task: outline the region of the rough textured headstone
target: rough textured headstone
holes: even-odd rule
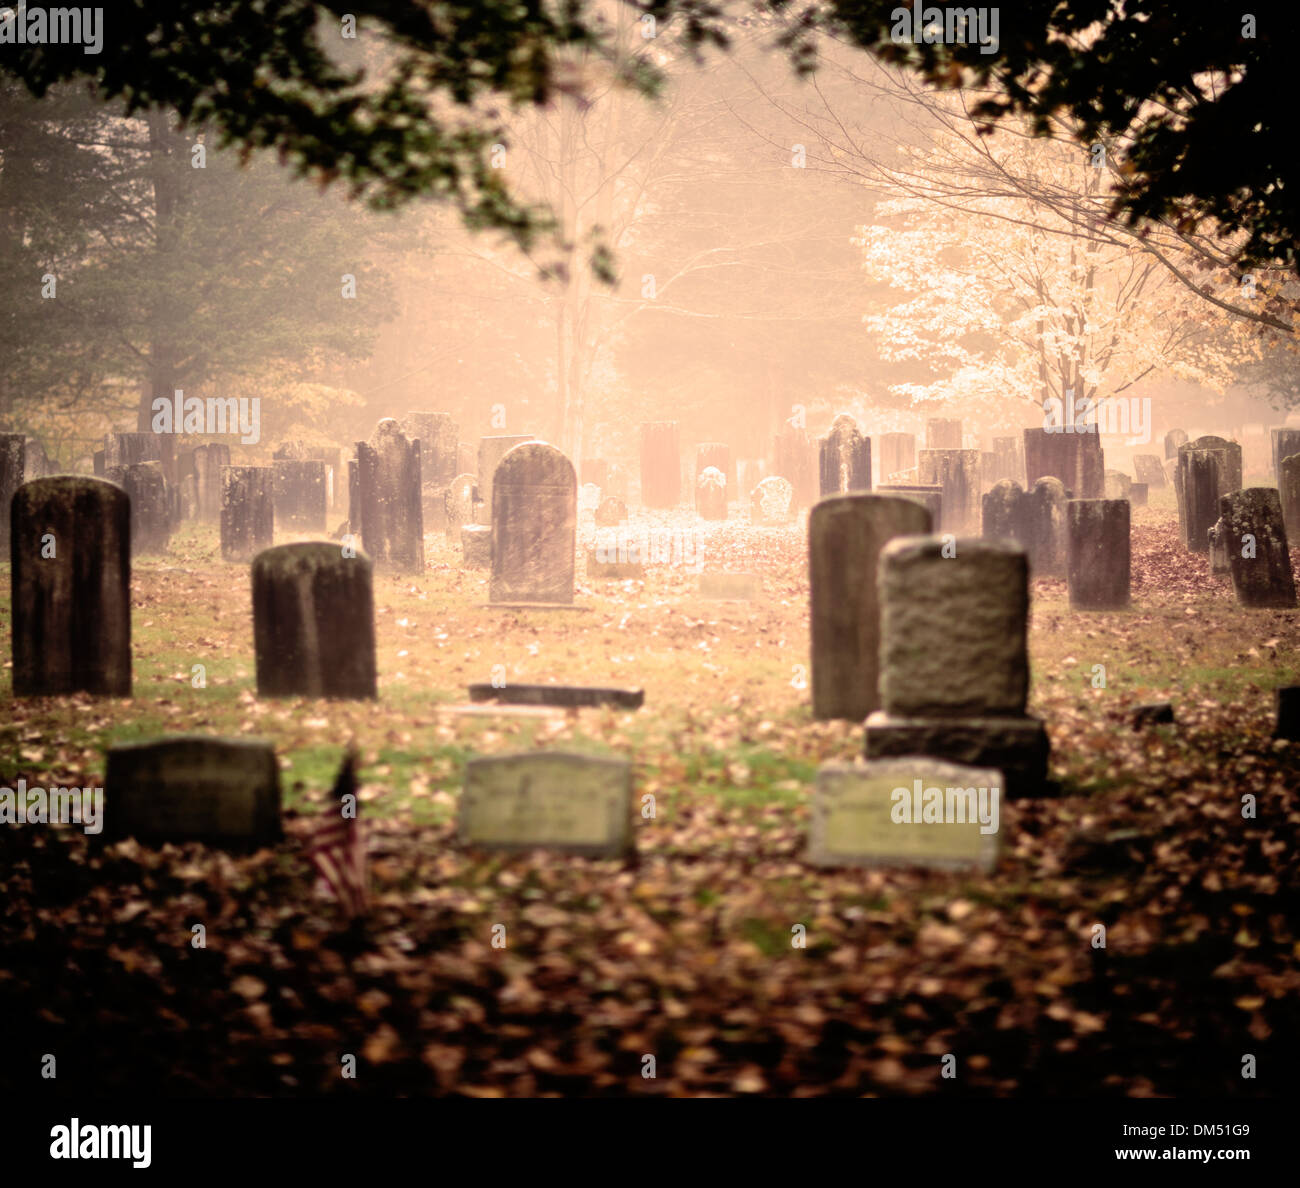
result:
[[[1042,477],[1056,477],[1077,498],[1102,498],[1104,494],[1104,456],[1099,435],[1095,432],[1068,433],[1044,428],[1023,430],[1026,475],[1027,483],[1032,484]]]
[[[1296,606],[1296,591],[1278,491],[1269,487],[1242,489],[1226,495],[1221,500],[1221,516],[1226,528],[1226,543],[1230,571],[1238,603],[1248,608],[1291,608]]]
[[[324,532],[326,528],[328,498],[325,463],[313,460],[275,460],[273,464],[274,476],[273,482],[276,528],[283,532]]]
[[[378,568],[404,573],[421,573],[424,567],[423,538],[423,498],[421,472],[421,444],[419,440],[408,440],[394,419],[386,418],[379,422],[369,442],[357,442],[357,451],[360,509],[360,529],[363,546]]]
[[[1226,576],[1230,574],[1230,564],[1228,554],[1228,526],[1222,515],[1209,530],[1207,534],[1210,570],[1212,576]]]
[[[916,468],[916,436],[909,433],[891,432],[879,435],[880,467],[882,481],[889,482],[897,475]]]
[[[793,500],[792,509],[810,507],[818,498],[817,447],[805,430],[786,423],[775,436],[772,475],[784,477],[791,485]]]
[[[171,442],[167,435],[149,433],[116,433],[104,435],[105,467],[123,467],[138,463],[150,461],[162,462],[164,441]]]
[[[1123,609],[1130,605],[1131,550],[1130,545],[1130,504],[1124,499],[1072,500],[1067,504],[1068,583],[1071,608],[1081,610]]]
[[[998,481],[982,498],[982,538],[990,540],[1009,540],[1028,548],[1030,503],[1028,497],[1018,483],[1011,479],[1004,478]]]
[[[1132,482],[1129,487],[1128,499],[1132,508],[1143,507],[1148,506],[1148,487],[1146,483]]]
[[[676,507],[681,500],[681,459],[678,421],[642,423],[640,431],[641,500],[644,507],[664,509]]]
[[[319,697],[345,699],[376,697],[376,673],[372,563],[362,552],[347,557],[337,544],[326,542],[303,542],[278,546],[258,554],[252,562],[252,594],[258,694],[265,697]]]
[[[1182,446],[1179,452],[1177,479],[1175,484],[1179,508],[1180,531],[1184,547],[1193,552],[1206,552],[1208,548],[1208,532],[1218,518],[1220,499],[1225,492],[1221,472],[1222,453],[1216,450],[1198,449]]]
[[[1282,459],[1279,465],[1278,486],[1285,525],[1289,543],[1300,542],[1300,453]]]
[[[274,521],[274,469],[270,467],[225,467],[222,472],[222,492],[220,514],[221,556],[228,561],[246,561],[273,545]]]
[[[14,696],[62,695],[82,691],[97,695],[130,697],[132,680],[130,594],[130,504],[124,489],[104,480],[81,476],[59,476],[34,480],[19,487],[4,518],[10,527],[13,686]]]
[[[962,423],[961,419],[941,418],[931,418],[926,420],[926,450],[959,450],[963,448],[962,433]]]
[[[813,795],[807,860],[817,866],[920,867],[991,872],[997,861],[1003,776],[998,770],[953,764],[922,757],[868,761],[864,766],[834,761],[820,766]]]
[[[490,514],[493,476],[497,467],[504,456],[517,445],[536,440],[532,434],[498,435],[482,437],[479,443],[475,472],[478,478],[479,499],[483,502],[486,511]]]
[[[1278,427],[1270,430],[1270,440],[1273,474],[1280,487],[1281,484],[1281,463],[1288,457],[1300,454],[1300,428]]]
[[[705,470],[711,467],[718,469],[726,478],[729,497],[737,488],[737,472],[730,445],[718,442],[707,442],[697,446],[695,471],[696,479]]]
[[[1184,429],[1173,429],[1164,434],[1164,453],[1166,459],[1176,459],[1180,446],[1187,443],[1188,435]]]
[[[222,484],[221,473],[224,468],[230,466],[231,454],[229,446],[224,444],[210,444],[197,447],[192,454],[196,478],[197,516],[202,521],[215,521],[220,517],[222,502]]]
[[[791,516],[794,491],[792,484],[781,476],[774,475],[763,479],[751,493],[751,521],[756,524],[774,525],[787,523]]]
[[[1160,458],[1154,455],[1135,455],[1134,464],[1137,481],[1146,485],[1150,488],[1163,488],[1166,484],[1164,466]]]
[[[879,555],[885,543],[898,536],[928,534],[932,527],[930,514],[919,504],[905,498],[876,494],[856,494],[823,499],[812,508],[809,523],[809,549],[812,697],[814,718],[860,721],[880,706],[879,689],[880,606],[876,578]]]
[[[624,761],[553,752],[469,759],[459,808],[458,837],[462,844],[512,850],[540,847],[591,857],[621,857],[631,849],[631,765]]]
[[[467,568],[490,568],[492,561],[492,529],[484,524],[462,524],[460,535],[463,565]]]
[[[696,512],[699,517],[706,520],[721,521],[727,519],[727,479],[725,473],[714,467],[707,467],[699,473],[696,482]]]
[[[194,735],[181,735],[150,742],[119,744],[109,748],[106,765],[104,839],[113,842],[130,836],[146,844],[194,842],[237,848],[248,848],[275,843],[282,838],[278,765],[270,743]]]
[[[107,467],[107,478],[122,487],[130,497],[131,517],[131,544],[133,556],[166,552],[169,544],[172,525],[172,511],[166,482],[161,464],[157,461]]]
[[[449,413],[420,411],[407,414],[400,422],[401,431],[409,440],[419,440],[421,449],[421,477],[426,491],[442,491],[458,474],[458,426]]]
[[[845,413],[835,418],[828,435],[819,442],[819,489],[821,498],[859,492],[870,492],[872,484],[871,463],[871,440],[861,434],[854,419]]]
[[[1128,500],[1132,483],[1132,478],[1122,471],[1107,469],[1104,475],[1104,499],[1109,500]]]
[[[517,446],[501,460],[494,477],[492,513],[492,570],[490,586],[490,602],[573,603],[576,537],[576,474],[570,461],[560,450],[544,442],[530,442]]]
[[[918,453],[918,477],[921,484],[941,486],[942,492],[941,522],[936,527],[936,532],[963,535],[978,533],[980,529],[981,499],[981,454],[980,450],[940,449],[925,449]]]
[[[474,683],[468,686],[471,702],[497,701],[506,704],[556,706],[566,708],[586,708],[608,706],[625,709],[639,709],[644,703],[644,690],[587,686],[507,683],[500,686],[489,683]]]
[[[1064,484],[1054,477],[1045,477],[1038,480],[1026,495],[1026,544],[1031,574],[1035,577],[1063,577],[1066,573],[1067,556],[1066,509],[1068,494]]]
[[[942,520],[942,487],[936,484],[892,484],[877,486],[875,494],[889,495],[907,498],[925,507],[930,514],[932,526],[937,526]]]
[[[444,508],[444,530],[448,540],[459,540],[462,526],[473,521],[474,511],[477,489],[475,476],[469,474],[462,474],[453,478],[443,494]]]
[[[628,517],[627,505],[620,499],[606,496],[597,508],[594,517],[597,527],[612,527],[627,521]]]
[[[1008,796],[1041,794],[1045,790],[1049,743],[1042,722],[1024,714],[1029,676],[1027,643],[1028,563],[1024,550],[1008,543],[968,539],[946,542],[942,536],[903,537],[886,544],[880,557],[879,586],[882,603],[881,686],[883,709],[868,716],[866,734],[867,758],[924,755],[1003,771]]]

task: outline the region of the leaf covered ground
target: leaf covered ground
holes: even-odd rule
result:
[[[213,527],[187,527],[164,557],[140,559],[134,572],[135,698],[9,700],[8,665],[0,689],[0,776],[5,784],[101,784],[107,744],[183,731],[268,738],[280,754],[288,818],[321,812],[346,741],[359,746],[375,905],[364,922],[345,923],[293,841],[243,857],[191,845],[146,849],[131,840],[107,847],[75,827],[9,826],[0,830],[1,1089],[22,1093],[606,1095],[776,1094],[1274,1096],[1300,1038],[1298,745],[1272,741],[1274,687],[1299,682],[1297,612],[1241,610],[1201,557],[1183,553],[1169,507],[1134,512],[1134,609],[1125,613],[1071,613],[1063,581],[1034,583],[1031,711],[1046,718],[1061,798],[1002,804],[1002,858],[992,875],[814,869],[803,862],[812,781],[819,763],[861,753],[861,727],[809,719],[806,545],[801,531],[658,518],[650,528],[701,533],[708,567],[759,572],[764,596],[751,604],[702,601],[685,565],[651,564],[644,581],[586,581],[579,561],[579,611],[488,610],[485,577],[432,534],[423,577],[375,579],[380,696],[375,704],[256,699],[247,568],[220,562]],[[636,803],[653,794],[655,817],[635,817],[637,858],[628,864],[538,853],[503,856],[462,849],[453,829],[466,758],[530,748],[621,755],[635,762]],[[643,686],[646,707],[523,716],[464,712],[467,683],[488,680],[499,664],[509,680]],[[1133,730],[1130,709],[1156,699],[1174,702],[1176,724]],[[41,1080],[44,1055],[57,1056],[57,1080]],[[344,1056],[356,1056],[356,1078],[341,1075]]]

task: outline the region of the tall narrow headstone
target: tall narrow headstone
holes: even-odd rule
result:
[[[962,423],[961,419],[941,418],[931,418],[926,420],[926,450],[959,450],[963,448],[962,433]]]
[[[1184,429],[1173,429],[1164,434],[1164,453],[1167,460],[1177,458],[1179,447],[1188,442],[1188,435]]]
[[[1065,427],[1028,429],[1023,430],[1026,479],[1029,485],[1044,477],[1056,477],[1077,498],[1102,498],[1104,494],[1104,456],[1099,435],[1095,432],[1064,432]]]
[[[1016,543],[1028,549],[1029,544],[1029,527],[1030,505],[1029,498],[1017,482],[1011,479],[1001,479],[982,498],[982,538],[988,540],[1004,540]]]
[[[861,434],[854,419],[846,414],[840,414],[835,419],[827,436],[819,441],[819,485],[821,498],[858,492],[870,492],[872,484],[871,461],[871,441]]]
[[[77,692],[129,698],[132,684],[130,596],[130,502],[125,490],[111,482],[84,476],[55,476],[27,482],[16,491],[5,517],[10,526],[13,687],[15,696],[62,695]]]
[[[274,490],[275,470],[270,467],[225,467],[222,471],[222,490],[220,516],[221,555],[226,561],[243,562],[273,545],[274,521]]]
[[[939,485],[943,493],[941,521],[936,530],[941,533],[964,535],[978,533],[980,528],[981,488],[981,454],[980,450],[938,449],[919,450],[918,461],[918,476],[920,484]]]
[[[505,456],[497,468],[493,484],[490,600],[495,603],[510,602],[571,604],[573,600],[576,551],[576,473],[569,459],[557,448],[541,441],[518,445]]]
[[[489,513],[492,505],[492,492],[493,476],[497,467],[505,454],[519,444],[535,440],[532,434],[487,436],[480,438],[475,469],[479,498]]]
[[[252,594],[258,694],[264,697],[317,697],[347,699],[376,697],[376,667],[371,560],[362,553],[347,557],[336,543],[311,541],[278,546],[258,554],[252,562]]]
[[[812,508],[809,521],[809,547],[812,697],[814,718],[860,721],[880,706],[879,687],[880,606],[876,578],[879,555],[885,543],[898,536],[929,534],[932,525],[928,510],[910,499],[874,494],[854,494],[823,499]]]
[[[1296,606],[1296,591],[1279,495],[1275,488],[1247,488],[1222,496],[1221,509],[1229,567],[1238,603],[1244,608],[1292,608]]]
[[[1068,562],[1068,587],[1071,608],[1081,610],[1123,609],[1130,605],[1130,504],[1124,499],[1072,500],[1067,505]]]
[[[107,478],[122,487],[130,498],[131,520],[131,544],[133,556],[166,552],[169,544],[172,524],[172,511],[161,463],[155,461],[107,467]]]
[[[1003,771],[1008,795],[1031,795],[1045,791],[1049,743],[1042,722],[1025,714],[1029,677],[1027,638],[1028,600],[1027,559],[1023,549],[1003,542],[959,538],[954,551],[941,535],[897,538],[882,549],[878,585],[882,603],[881,684],[882,708],[867,719],[866,754],[869,759],[921,755]]]
[[[1216,444],[1205,446],[1198,444],[1205,442],[1228,444],[1223,439],[1202,437],[1179,448],[1175,485],[1178,504],[1180,530],[1184,547],[1192,552],[1206,552],[1208,548],[1207,533],[1218,518],[1221,496],[1240,488],[1240,450],[1236,454],[1238,468],[1235,480],[1230,472],[1225,477],[1225,468],[1231,466],[1231,455]]]
[[[1067,555],[1066,514],[1068,495],[1064,484],[1054,477],[1039,478],[1026,496],[1026,546],[1031,574],[1035,577],[1066,577]]]
[[[274,500],[276,528],[284,532],[325,532],[328,500],[325,463],[313,460],[275,460],[273,464],[274,474]]]
[[[898,481],[893,477],[916,468],[916,439],[914,434],[898,432],[890,432],[879,435],[879,442],[881,481],[887,483]]]
[[[222,504],[222,470],[230,465],[231,454],[229,446],[224,444],[209,444],[196,447],[193,454],[196,479],[197,516],[200,520],[209,521],[217,520],[220,516]]]
[[[1278,476],[1278,486],[1287,536],[1290,543],[1300,542],[1300,452],[1280,460]]]
[[[395,419],[387,418],[380,421],[369,442],[357,442],[357,451],[360,506],[360,527],[363,546],[377,567],[404,573],[420,573],[424,567],[423,540],[423,504],[421,474],[421,442],[407,440]]]
[[[1280,487],[1281,475],[1281,464],[1286,458],[1300,453],[1300,428],[1278,427],[1271,429],[1270,436],[1273,474]]]
[[[414,412],[406,415],[399,424],[407,439],[420,441],[421,448],[421,476],[425,489],[442,492],[458,473],[458,426],[450,414],[443,412]]]

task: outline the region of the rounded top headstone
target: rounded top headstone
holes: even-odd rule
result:
[[[567,486],[576,489],[576,472],[571,462],[561,450],[547,442],[527,441],[513,447],[502,457],[493,475],[493,488],[499,485],[540,486]]]

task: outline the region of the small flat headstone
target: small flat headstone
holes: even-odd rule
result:
[[[1131,717],[1134,730],[1156,724],[1170,724],[1175,721],[1172,704],[1168,702],[1159,702],[1140,705],[1133,710]]]
[[[489,683],[475,683],[468,686],[472,702],[496,701],[511,704],[580,708],[606,705],[629,709],[640,708],[644,703],[644,690],[562,685],[530,684],[507,684],[499,688]]]
[[[242,849],[272,843],[281,838],[279,771],[270,743],[183,734],[156,741],[118,745],[109,748],[105,781],[105,840],[133,837],[146,844],[193,841]]]
[[[474,759],[467,763],[465,787],[459,804],[458,837],[463,844],[511,850],[541,847],[592,857],[621,857],[631,849],[631,765],[624,761],[553,752]]]
[[[700,597],[708,599],[746,601],[760,598],[762,590],[761,583],[758,574],[750,573],[706,572],[700,574],[699,589]]]
[[[964,766],[918,757],[869,761],[861,766],[842,762],[826,763],[819,769],[812,808],[807,861],[818,866],[920,867],[991,871],[996,863],[1000,825],[1002,775],[995,769]]]

